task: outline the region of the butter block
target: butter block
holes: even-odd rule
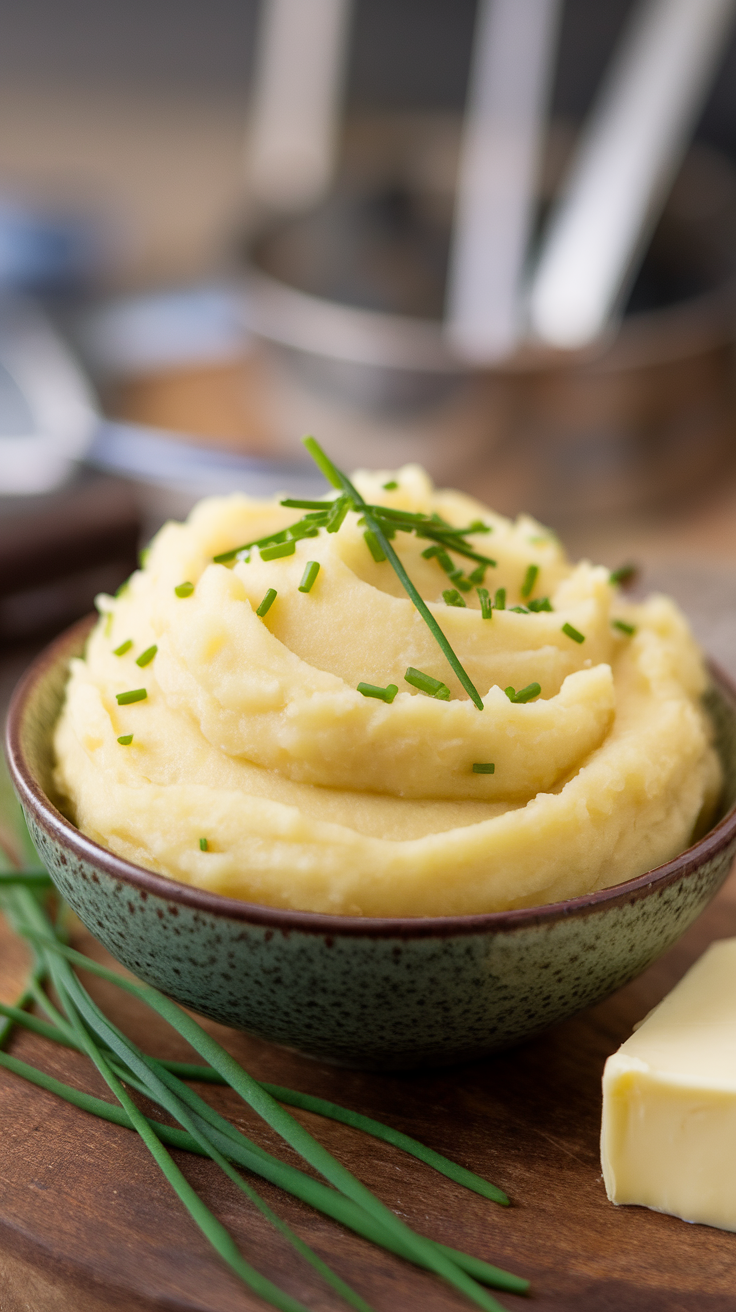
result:
[[[636,1204],[692,1221],[736,1232],[736,942],[735,938],[714,943],[663,1001],[645,1019],[618,1051],[607,1060],[604,1072],[601,1153],[604,1180],[609,1199],[616,1204]]]

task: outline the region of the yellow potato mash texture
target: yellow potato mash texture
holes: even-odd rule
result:
[[[300,540],[291,556],[216,564],[212,557],[294,523],[302,512],[241,495],[203,500],[184,524],[167,523],[120,596],[99,598],[100,617],[83,658],[72,662],[66,701],[55,735],[57,787],[79,828],[116,853],[153,871],[219,894],[278,907],[371,917],[469,914],[532,906],[577,896],[635,877],[685,849],[714,813],[720,773],[700,699],[706,681],[700,656],[680,611],[662,596],[635,605],[620,598],[604,567],[569,563],[555,536],[525,515],[511,523],[460,492],[434,490],[423,470],[409,465],[395,473],[358,473],[355,483],[368,502],[441,516],[457,527],[480,519],[491,531],[467,536],[472,549],[497,560],[483,581],[491,594],[506,588],[506,607],[483,619],[475,587],[464,593],[465,607],[446,605],[442,592],[452,585],[436,559],[422,557],[428,540],[397,531],[392,544],[484,700],[483,712],[474,707],[388,562],[375,563],[352,511],[338,532]],[[430,697],[404,681],[410,665],[448,685],[450,701]],[[359,682],[400,688],[392,704],[361,695]],[[514,704],[503,690],[541,684],[538,699]],[[321,566],[310,592],[298,590],[308,560]],[[546,597],[554,609],[523,613],[509,608]],[[145,687],[146,699],[119,706],[116,694]],[[539,567],[530,596],[521,596],[530,563]],[[255,612],[271,587],[278,596],[262,618]],[[636,628],[632,637],[611,627],[612,614]],[[158,651],[142,668],[135,660],[152,645]],[[494,774],[473,772],[473,763],[495,764]],[[187,597],[174,591],[183,581],[195,585]],[[585,639],[580,643],[563,631],[566,624]]]

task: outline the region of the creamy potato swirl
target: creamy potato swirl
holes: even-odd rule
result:
[[[436,560],[422,557],[428,540],[399,532],[392,543],[483,698],[483,712],[474,707],[388,562],[375,563],[354,512],[337,533],[300,540],[292,556],[216,564],[213,556],[293,523],[300,512],[239,496],[203,500],[185,524],[166,524],[121,596],[100,598],[101,618],[89,641],[86,659],[73,661],[65,706],[56,732],[57,784],[80,828],[114,851],[156,871],[219,893],[271,905],[366,916],[470,913],[533,905],[573,896],[635,876],[682,850],[714,810],[720,774],[699,700],[705,681],[700,657],[678,609],[663,597],[635,606],[616,595],[606,568],[568,562],[554,535],[526,516],[512,523],[460,493],[434,490],[422,470],[410,465],[394,475],[358,473],[355,483],[366,500],[412,511],[437,512],[455,526],[481,519],[491,531],[468,536],[470,547],[497,560],[484,579],[490,592],[505,588],[507,606],[482,619],[476,590],[464,593],[465,607],[448,606],[441,594],[451,584]],[[404,681],[410,665],[448,684],[450,701],[428,697]],[[359,682],[400,688],[392,705],[360,694]],[[537,699],[514,704],[503,690],[540,684]],[[310,593],[297,590],[308,560],[321,566]],[[547,596],[553,609],[523,614],[510,608]],[[145,686],[146,700],[118,706],[116,694]],[[538,567],[531,598],[520,596],[530,563]],[[278,596],[263,618],[255,612],[270,587]],[[637,630],[632,637],[611,626],[612,612]],[[153,645],[157,653],[142,669],[134,662]],[[495,773],[474,773],[472,764],[491,762]],[[185,580],[195,585],[186,598],[174,591]]]

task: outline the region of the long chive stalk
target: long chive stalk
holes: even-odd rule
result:
[[[511,1205],[508,1196],[496,1186],[409,1136],[370,1118],[325,1100],[275,1085],[262,1082],[262,1087],[280,1102],[313,1112],[361,1130],[414,1156],[455,1182],[503,1206]]]
[[[189,1134],[189,1139],[171,1143],[208,1154],[229,1174],[227,1159],[231,1159],[264,1176],[379,1244],[420,1265],[444,1275],[448,1265],[452,1273],[451,1283],[467,1292],[476,1304],[500,1312],[500,1305],[476,1285],[475,1279],[515,1292],[524,1292],[529,1283],[468,1255],[462,1254],[414,1234],[320,1147],[303,1128],[274,1103],[273,1107],[298,1134],[288,1136],[277,1123],[274,1127],[329,1179],[332,1174],[353,1183],[352,1198],[329,1188],[271,1156],[252,1143],[176,1077],[174,1070],[190,1079],[213,1078],[237,1088],[238,1081],[226,1078],[224,1067],[231,1063],[246,1089],[236,1089],[263,1116],[247,1086],[249,1082],[259,1088],[216,1043],[192,1020],[185,1037],[191,1042],[199,1035],[200,1043],[193,1046],[204,1055],[221,1054],[220,1069],[189,1063],[162,1063],[139,1052],[103,1015],[61,958],[66,958],[151,1002],[154,994],[162,1005],[155,1008],[168,1019],[190,1020],[172,1003],[149,988],[135,985],[48,936],[49,925],[33,895],[17,888],[27,911],[34,909],[33,926],[27,922],[18,928],[33,944],[37,953],[50,951],[54,982],[67,1010],[78,1008],[84,1014],[84,1025],[96,1033],[95,1044],[103,1043],[102,1061],[115,1079],[119,1077],[168,1109],[185,1128],[180,1134]],[[396,1131],[331,1103],[276,1086],[267,1086],[260,1091],[268,1099],[269,1089],[284,1100],[351,1124],[411,1152],[464,1185],[499,1202],[508,1200],[492,1185]],[[32,1029],[78,1048],[80,1039],[41,993],[48,1011],[65,1031],[56,1036],[53,1027],[17,1007],[0,1009],[0,1014],[8,1013],[6,1024],[25,1023]],[[367,1306],[326,1268],[320,1272],[356,1307]],[[108,1118],[127,1125],[131,1121],[110,1114],[111,1104],[103,1103]],[[309,1157],[295,1141],[295,1137],[316,1149]],[[355,1197],[356,1191],[374,1205],[367,1207]],[[35,1082],[42,1084],[48,1078],[37,1072]],[[0,1065],[16,1061],[1,1054]],[[235,1173],[230,1177],[242,1188],[241,1178]],[[322,1169],[325,1160],[332,1165],[329,1172]],[[272,1116],[264,1115],[273,1126]]]
[[[357,1129],[404,1151],[425,1163],[455,1182],[503,1206],[511,1205],[508,1196],[496,1186],[409,1136],[373,1119],[317,1097],[261,1081],[262,1087],[278,1101],[315,1113]],[[51,1025],[15,1006],[0,1004],[0,1015],[25,1026],[34,1033],[67,1046],[77,1046],[67,1026]],[[193,1080],[203,1079],[204,1075],[215,1077],[212,1081],[221,1085],[227,1082],[211,1068],[185,1063],[156,1061],[156,1069]],[[34,1000],[29,993],[28,1001]]]
[[[469,677],[439,625],[411,580],[385,534],[378,519],[345,474],[333,465],[314,437],[309,436],[304,439],[304,446],[332,485],[349,496],[356,508],[363,513],[368,530],[373,533],[386,558],[390,562],[402,585],[432,633],[458,679],[477,708],[482,711],[484,707],[482,699]]]
[[[130,1123],[138,1132],[171,1186],[217,1252],[242,1280],[267,1301],[284,1312],[309,1312],[302,1303],[282,1291],[245,1261],[228,1232],[201,1201],[171,1158],[151,1124],[131,1100],[114,1070],[108,1054],[113,1051],[142,1081],[144,1093],[153,1085],[153,1092],[164,1093],[163,1103],[180,1122],[205,1154],[211,1157],[267,1218],[357,1312],[372,1312],[368,1304],[348,1286],[296,1235],[272,1211],[201,1131],[181,1102],[174,1097],[166,1097],[166,1089],[142,1059],[138,1059],[135,1048],[102,1014],[86,993],[66,962],[53,955],[49,961],[49,970],[78,1044],[91,1059],[118,1100]],[[31,900],[24,905],[25,916],[38,923],[44,921],[39,908]],[[93,1033],[103,1040],[108,1052],[103,1052]],[[30,938],[31,926],[26,923],[22,931]],[[129,1083],[129,1075],[126,1069],[122,1075]]]
[[[327,1180],[402,1241],[412,1259],[434,1271],[488,1312],[498,1312],[499,1305],[453,1261],[433,1246],[431,1242],[416,1234],[386,1207],[296,1121],[190,1016],[174,1003],[156,990],[120,976],[51,938],[28,928],[25,933],[36,945],[116,984],[149,1005],[173,1026],[202,1057],[224,1076],[231,1088],[294,1149]]]
[[[53,888],[53,882],[47,872],[43,868],[15,872],[0,872],[0,891],[4,887],[15,887],[20,886],[49,889]]]
[[[261,1160],[232,1144],[225,1144],[224,1135],[221,1150],[244,1166],[365,1238],[403,1257],[407,1256],[405,1250],[361,1209],[329,1187],[263,1151]],[[131,1124],[124,1109],[66,1084],[21,1060],[0,1051],[0,1065],[27,1081],[85,1111],[109,1122],[130,1129]],[[484,1284],[509,1292],[526,1293],[530,1282],[481,1260],[443,1245],[435,1244]],[[207,1155],[188,1132],[147,1117],[149,1123],[158,1137],[169,1146],[201,1155]]]
[[[180,1094],[190,1095],[186,1099],[197,1120],[197,1109],[201,1107],[207,1113],[208,1133],[222,1153],[370,1240],[406,1258],[407,1250],[360,1208],[327,1186],[269,1154],[251,1141],[193,1092],[176,1081]],[[86,1111],[119,1125],[131,1128],[124,1110],[64,1084],[16,1058],[0,1053],[0,1065]],[[522,1293],[528,1289],[529,1282],[470,1255],[447,1249],[457,1263],[482,1282],[507,1291]],[[69,1042],[51,1026],[17,1007],[3,1007],[1,1012],[35,1033],[62,1043]],[[148,1118],[157,1135],[172,1146],[205,1155],[205,1151],[187,1131],[175,1129]],[[151,1098],[150,1087],[134,1079],[129,1071],[119,1068],[116,1073],[125,1075],[126,1081]],[[165,1071],[168,1063],[156,1062],[158,1071]],[[72,1034],[70,1046],[82,1049]]]

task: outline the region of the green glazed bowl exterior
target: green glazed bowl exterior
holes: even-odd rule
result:
[[[168,879],[123,860],[82,834],[54,805],[51,735],[61,705],[70,657],[80,653],[92,622],[88,619],[61,636],[30,668],[14,694],[8,721],[7,753],[14,784],[35,844],[59,890],[91,932],[132,972],[201,1014],[319,1058],[361,1068],[392,1069],[465,1061],[513,1044],[603,998],[639,974],[674,943],[710,901],[727,876],[736,847],[736,692],[716,669],[707,699],[725,772],[723,818],[705,837],[671,862],[623,884],[566,902],[510,912],[440,918],[362,919],[274,909],[214,895]]]

